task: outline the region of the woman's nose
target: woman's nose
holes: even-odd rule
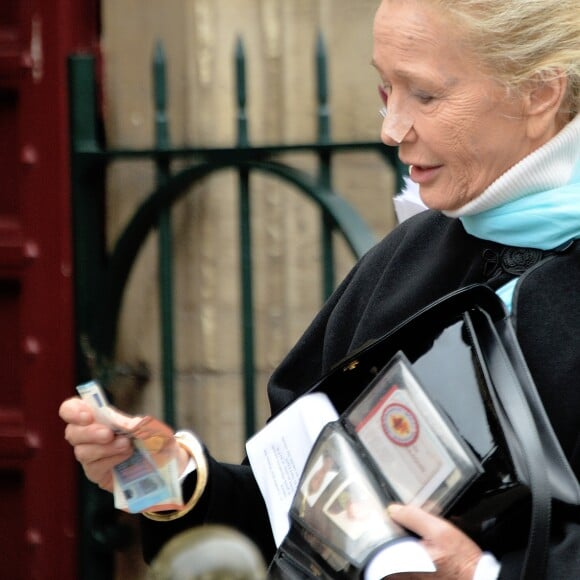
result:
[[[383,107],[379,113],[384,117],[381,130],[381,139],[386,145],[395,146],[401,144],[413,126],[414,122],[412,117],[406,111],[394,111],[392,106]]]

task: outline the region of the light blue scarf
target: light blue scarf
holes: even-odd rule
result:
[[[567,185],[546,191],[533,193],[475,215],[464,216],[460,218],[467,232],[479,238],[495,241],[506,245],[535,248],[546,250],[557,248],[572,239],[580,239],[580,161],[575,167],[571,181]],[[510,312],[511,310],[513,294],[518,280],[517,277],[496,291]]]
[[[536,248],[544,250],[554,249],[573,239],[580,239],[580,117],[577,117],[552,140],[504,174],[477,199],[456,211],[447,213],[460,218],[467,232],[476,237],[512,246]],[[510,309],[517,279],[496,291]]]
[[[474,215],[467,215],[460,218],[467,232],[474,236],[507,245],[537,248],[544,250],[554,249],[572,239],[580,238],[580,162],[577,162],[570,183],[563,186],[544,191],[527,194],[522,197]]]

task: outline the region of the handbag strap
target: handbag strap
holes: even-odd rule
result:
[[[478,308],[466,314],[467,321],[472,327],[482,359],[491,377],[491,385],[503,412],[508,419],[512,434],[519,449],[528,480],[531,494],[531,517],[527,548],[521,574],[521,580],[543,580],[545,576],[551,519],[551,489],[545,462],[544,448],[532,413],[518,377],[512,365],[498,332],[487,313]],[[507,320],[495,324],[510,324]]]
[[[538,430],[541,435],[541,439],[552,498],[573,505],[580,505],[580,485],[565,455],[545,409],[520,347],[514,328],[509,319],[506,318],[495,325],[507,354],[518,377]]]

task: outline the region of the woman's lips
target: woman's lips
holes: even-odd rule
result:
[[[431,166],[409,165],[409,175],[411,179],[415,182],[419,184],[424,184],[434,179],[440,171],[442,167],[441,165],[435,166]]]

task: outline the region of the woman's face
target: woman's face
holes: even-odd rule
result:
[[[382,83],[381,94],[388,111],[383,123],[381,138],[386,145],[399,145],[399,155],[403,163],[410,165],[410,178],[419,184],[422,199],[429,207],[442,210],[457,209],[480,194],[497,178],[538,146],[528,135],[522,100],[507,96],[506,90],[478,67],[476,58],[466,47],[457,31],[457,25],[425,0],[383,0],[375,18],[373,62],[380,75]]]

